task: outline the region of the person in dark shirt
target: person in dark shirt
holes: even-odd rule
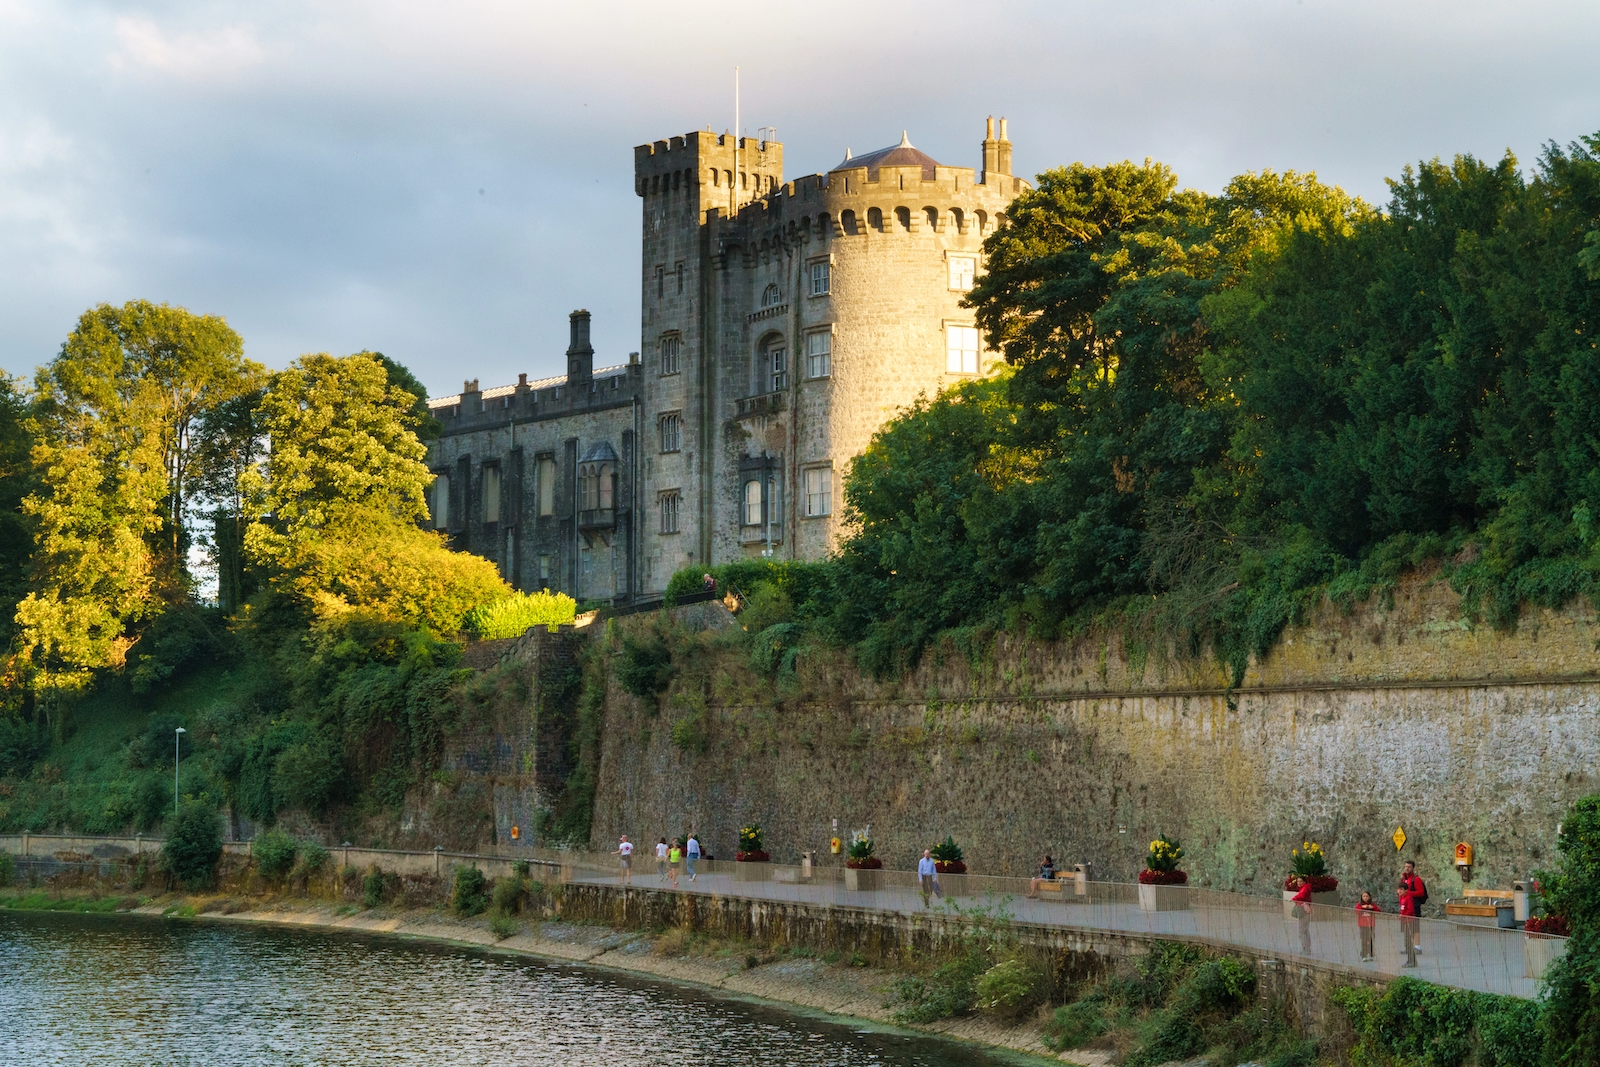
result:
[[[1052,881],[1056,878],[1056,870],[1051,855],[1045,854],[1036,874],[1030,881],[1029,898],[1037,898],[1040,886],[1043,882]]]

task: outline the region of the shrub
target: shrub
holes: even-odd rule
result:
[[[560,625],[573,623],[576,613],[576,601],[563,593],[541,590],[532,593],[516,592],[509,596],[475,608],[466,615],[464,626],[486,640],[512,638],[520,636],[535,626],[544,625],[553,633]]]
[[[214,879],[215,869],[222,852],[222,838],[219,818],[210,807],[198,801],[190,800],[183,803],[170,821],[160,855],[163,870],[185,888],[191,890],[209,886]]]
[[[1572,930],[1566,951],[1544,975],[1544,1010],[1542,1022],[1549,1063],[1555,1067],[1573,1067],[1600,1062],[1600,793],[1579,799],[1564,816],[1557,844],[1561,854],[1560,869],[1552,874],[1540,872],[1539,880],[1551,912],[1564,918]]]
[[[485,890],[486,880],[482,871],[472,866],[456,867],[452,896],[452,905],[457,914],[463,917],[475,916],[485,911],[488,906],[488,898]]]
[[[516,876],[495,880],[492,895],[492,907],[497,915],[511,915],[520,912],[522,900],[526,888],[523,878]]]
[[[268,830],[256,836],[252,844],[252,854],[255,860],[258,872],[264,879],[277,880],[287,875],[293,867],[298,849],[293,838],[279,830]]]
[[[1104,999],[1096,995],[1057,1008],[1044,1029],[1043,1040],[1048,1047],[1059,1052],[1082,1047],[1107,1032],[1112,1024],[1106,1019]]]
[[[990,968],[986,955],[974,950],[968,950],[958,957],[941,964],[927,977],[905,976],[894,982],[893,991],[903,1006],[894,1012],[893,1019],[900,1022],[927,1023],[965,1013],[972,1008],[977,996],[977,979]]]
[[[362,882],[363,898],[363,905],[367,908],[375,908],[381,906],[384,901],[386,888],[385,877],[381,870],[374,864],[369,869]]]
[[[633,695],[642,698],[652,696],[665,690],[671,678],[671,652],[659,636],[651,635],[641,640],[625,634],[616,667],[616,678],[623,689]]]
[[[316,817],[323,815],[346,777],[345,770],[339,757],[340,746],[330,734],[318,734],[307,740],[287,747],[277,758],[274,765],[274,794],[278,808],[298,808]]]
[[[15,861],[13,856],[5,850],[0,850],[0,887],[9,887],[15,882]]]
[[[515,935],[520,931],[520,924],[509,916],[502,914],[491,915],[490,924],[490,929],[494,937],[498,940],[503,940]]]
[[[1037,969],[1023,958],[1014,957],[996,964],[978,978],[975,988],[975,1005],[980,1011],[1006,1019],[1015,1019],[1039,1002],[1041,977]]]
[[[300,845],[301,858],[308,872],[315,873],[320,871],[325,865],[328,858],[328,852],[326,848],[319,844],[311,842]]]

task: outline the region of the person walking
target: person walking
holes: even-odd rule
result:
[[[614,853],[620,857],[621,876],[622,884],[627,885],[631,884],[631,859],[634,847],[626,835],[621,835],[619,846]]]
[[[659,880],[666,881],[667,877],[668,846],[665,838],[661,837],[656,848],[656,856],[658,875]]]
[[[1411,861],[1405,861],[1402,879],[1414,898],[1416,922],[1412,926],[1413,949],[1419,955],[1421,951],[1420,938],[1420,921],[1428,896],[1427,886],[1416,872],[1415,863]]]
[[[1311,939],[1312,901],[1312,891],[1310,878],[1300,878],[1297,890],[1292,899],[1294,912],[1298,923],[1301,948],[1302,954],[1310,955],[1312,951]]]
[[[930,906],[930,894],[936,895],[942,900],[942,889],[939,883],[936,863],[931,856],[931,850],[925,849],[918,864],[919,885],[922,898],[925,908]]]
[[[695,832],[691,831],[688,838],[686,850],[686,869],[691,883],[696,877],[696,863],[701,855],[701,849]]]
[[[674,839],[669,849],[668,856],[668,869],[671,888],[677,888],[678,882],[679,865],[682,859],[682,851],[680,839]]]
[[[1046,853],[1035,875],[1030,881],[1030,886],[1027,896],[1031,899],[1037,899],[1041,883],[1054,880],[1056,875],[1055,865],[1051,856]]]
[[[1363,891],[1356,906],[1358,931],[1360,939],[1360,958],[1362,962],[1375,962],[1375,913],[1379,913],[1382,909],[1373,899],[1370,891]]]
[[[1403,880],[1399,883],[1397,895],[1399,903],[1400,923],[1406,956],[1406,961],[1401,967],[1408,968],[1418,967],[1416,947],[1416,928],[1418,924],[1416,897],[1407,881]]]

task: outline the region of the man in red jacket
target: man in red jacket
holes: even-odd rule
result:
[[[1412,895],[1415,906],[1415,915],[1417,920],[1422,916],[1423,905],[1427,902],[1428,894],[1424,881],[1416,873],[1414,861],[1405,861],[1402,882]],[[1412,947],[1415,952],[1420,952],[1420,921],[1415,921],[1412,924]]]
[[[1416,898],[1406,881],[1402,880],[1398,888],[1398,894],[1401,930],[1406,954],[1406,962],[1401,966],[1407,968],[1418,967],[1416,953],[1416,936],[1418,923]]]

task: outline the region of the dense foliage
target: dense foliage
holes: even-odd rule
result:
[[[190,890],[208,887],[214,879],[216,867],[222,853],[222,837],[220,819],[211,806],[191,798],[181,805],[167,828],[160,855],[161,868],[179,885]]]
[[[1351,1059],[1358,1067],[1456,1067],[1470,1062],[1482,1067],[1527,1067],[1548,1062],[1593,1063],[1592,1059],[1548,1061],[1540,1030],[1542,1005],[1534,1001],[1449,989],[1402,976],[1383,989],[1348,987],[1335,991],[1334,998],[1348,1014],[1358,1040]]]
[[[540,590],[532,593],[515,592],[506,597],[481,604],[469,611],[463,625],[483,639],[501,639],[519,637],[534,626],[544,625],[553,633],[559,625],[572,623],[576,615],[576,601],[563,593]]]
[[[1600,1062],[1600,793],[1578,801],[1563,819],[1557,845],[1562,857],[1558,871],[1540,875],[1546,906],[1566,920],[1572,935],[1564,955],[1555,962],[1545,976],[1543,1025],[1552,1067],[1573,1067]]]

